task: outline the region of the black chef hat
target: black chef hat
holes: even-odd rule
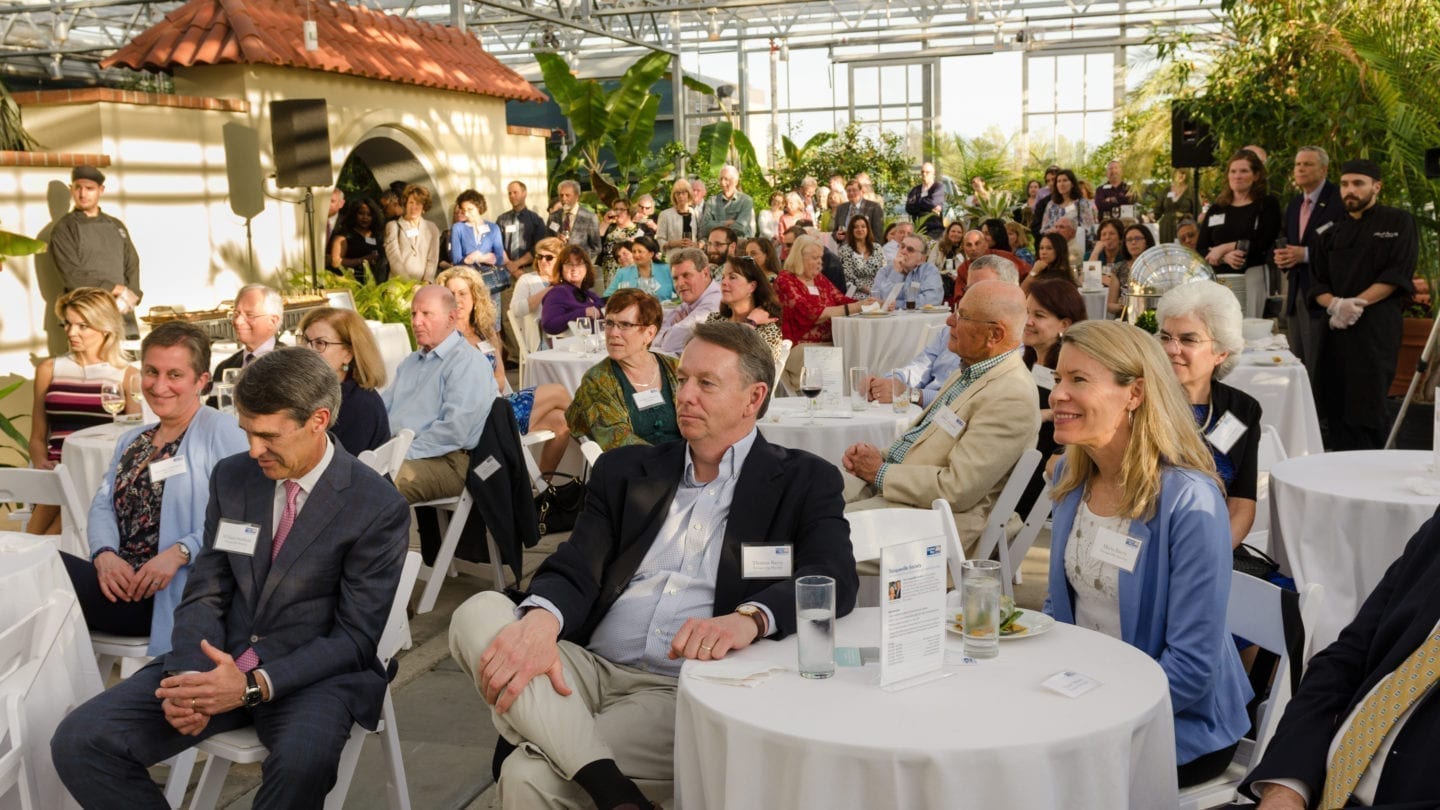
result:
[[[1340,174],[1360,174],[1368,176],[1376,180],[1382,180],[1381,170],[1378,164],[1373,161],[1366,159],[1353,159],[1344,162],[1341,167]]]
[[[72,172],[72,182],[83,179],[92,181],[98,184],[103,185],[105,181],[105,176],[98,168],[88,165],[75,166]]]

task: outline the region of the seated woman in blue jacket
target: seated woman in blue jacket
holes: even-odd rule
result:
[[[203,394],[210,381],[210,338],[197,325],[173,320],[156,326],[142,341],[142,392],[160,422],[131,429],[119,438],[110,468],[93,500],[88,517],[89,560],[62,555],[90,630],[128,636],[149,636],[148,656],[160,656],[170,651],[173,614],[181,599],[191,565],[202,551],[204,521],[209,500],[211,471],[220,459],[249,450],[247,440],[234,417],[205,406]]]
[[[1250,726],[1245,707],[1253,693],[1225,624],[1232,563],[1228,514],[1212,458],[1192,420],[1187,401],[1156,338],[1131,325],[1115,321],[1087,321],[1073,325],[1063,336],[1050,403],[1054,416],[1055,442],[1068,448],[1055,471],[1052,547],[1046,611],[1057,619],[1116,637],[1154,657],[1167,676],[1174,715],[1179,784],[1183,787],[1211,779],[1227,769],[1239,741]]]

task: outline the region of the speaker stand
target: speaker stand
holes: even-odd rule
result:
[[[307,254],[311,260],[312,289],[319,290],[318,278],[319,258],[316,253],[314,209],[314,196],[312,187],[305,186],[304,202],[306,219],[306,246]]]

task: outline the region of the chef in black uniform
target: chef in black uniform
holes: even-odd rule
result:
[[[1322,418],[1326,419],[1331,450],[1379,449],[1387,439],[1386,394],[1394,373],[1402,331],[1402,312],[1412,291],[1418,250],[1418,232],[1413,216],[1402,210],[1377,203],[1382,186],[1380,167],[1371,160],[1350,160],[1341,167],[1341,199],[1348,215],[1320,234],[1320,248],[1312,258],[1313,283],[1309,291],[1312,302],[1325,309],[1330,319],[1322,339],[1317,385]]]

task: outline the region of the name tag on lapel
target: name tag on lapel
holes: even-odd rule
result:
[[[1326,232],[1334,226],[1334,222],[1327,222],[1316,229],[1316,234],[1322,234]]]
[[[932,421],[951,438],[956,438],[965,428],[966,422],[955,413],[946,407],[936,406]]]
[[[149,463],[149,472],[152,483],[158,483],[174,476],[186,473],[188,469],[185,456],[179,455],[169,458]]]
[[[1225,220],[1225,214],[1216,214],[1209,217],[1208,222],[1211,227],[1218,227],[1224,224]]]
[[[261,530],[259,524],[245,523],[225,519],[221,519],[217,529],[214,544],[215,550],[247,556],[253,556],[259,535]]]
[[[742,579],[777,579],[790,578],[793,573],[793,544],[784,544],[742,543]]]

